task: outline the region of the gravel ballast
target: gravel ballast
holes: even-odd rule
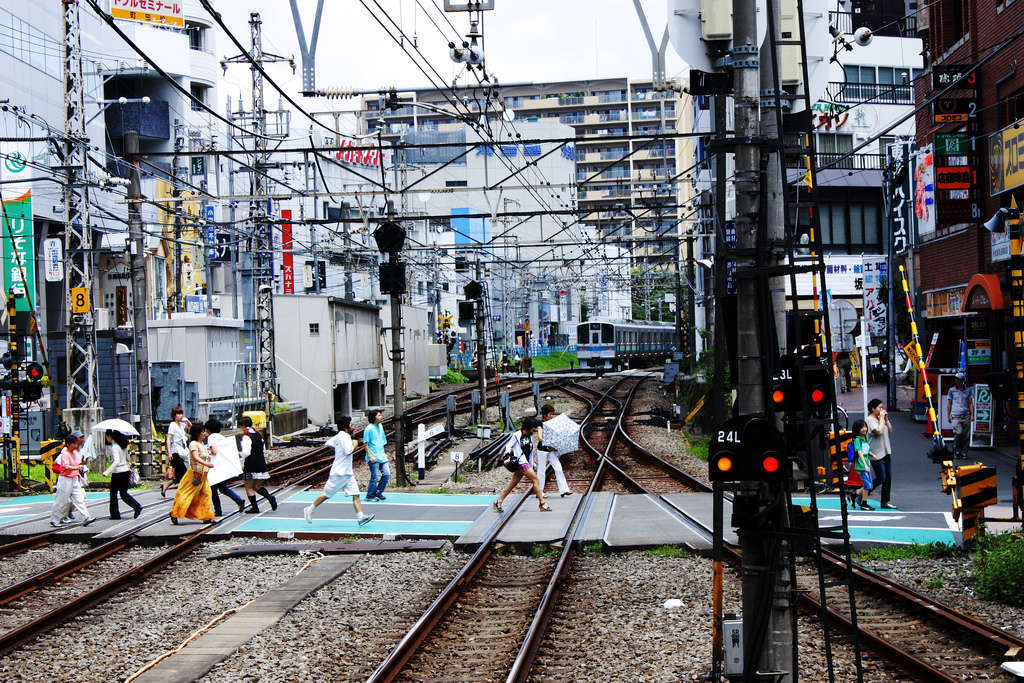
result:
[[[43,635],[0,659],[0,679],[7,681],[61,680],[70,681],[122,680],[165,651],[175,647],[195,630],[230,608],[236,608],[290,578],[308,560],[305,556],[277,555],[208,561],[205,556],[240,545],[238,541],[222,541],[207,544],[137,587],[128,589],[70,622]],[[151,554],[161,548],[134,549]],[[65,599],[81,591],[62,594]],[[259,542],[247,538],[246,543]]]
[[[201,680],[210,682],[302,680],[366,680],[469,557],[459,553],[395,553],[361,557],[355,565],[333,582],[306,599],[276,624],[263,631]]]

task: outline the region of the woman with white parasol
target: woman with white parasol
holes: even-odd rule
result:
[[[136,478],[134,485],[138,484],[137,473],[133,472],[127,450],[129,442],[128,437],[138,435],[137,431],[127,422],[117,419],[102,421],[94,426],[92,431],[99,432],[105,429],[106,450],[111,463],[102,474],[110,477],[110,501],[109,505],[110,519],[115,520],[121,519],[118,502],[118,496],[133,509],[135,519],[141,514],[142,507],[135,498],[130,495],[129,490],[133,484],[133,473]]]
[[[546,469],[549,464],[554,472],[558,490],[561,497],[565,497],[572,494],[565,477],[560,461],[560,456],[575,449],[578,442],[579,427],[565,415],[560,415],[556,418],[555,407],[550,404],[544,404],[541,409],[541,417],[542,423],[537,435],[538,476],[542,489],[544,485]]]

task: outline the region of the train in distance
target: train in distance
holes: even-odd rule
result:
[[[663,362],[670,357],[676,346],[676,336],[674,323],[647,321],[590,321],[579,324],[577,328],[578,357],[581,368],[604,370],[619,370],[631,367],[643,367]]]

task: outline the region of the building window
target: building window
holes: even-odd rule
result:
[[[881,234],[881,210],[877,203],[865,202],[823,202],[820,206],[821,241],[826,250],[833,252],[864,253],[879,253],[882,247]]]
[[[308,328],[309,326],[309,336],[319,336],[319,323],[309,323]]]
[[[442,281],[442,290],[445,292],[449,292],[449,283],[448,281],[444,281],[443,283]]]
[[[203,109],[200,103],[204,104],[208,104],[207,100],[209,87],[205,85],[193,82],[190,84],[190,91],[193,98],[191,105],[192,110],[199,111]]]
[[[1009,96],[1005,99],[999,109],[999,119],[998,123],[999,127],[1004,127],[1024,118],[1024,87]]]
[[[189,46],[191,50],[200,51],[206,51],[206,27],[200,24],[191,22],[185,22],[185,29],[189,38]]]

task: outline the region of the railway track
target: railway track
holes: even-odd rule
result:
[[[586,500],[594,491],[595,477],[564,538],[561,552],[557,558],[523,558],[503,557],[497,553],[499,535],[529,498],[521,495],[494,524],[470,559],[370,677],[370,681],[465,679],[522,681],[526,679],[557,596],[567,576],[575,546],[571,541],[581,520]],[[604,400],[594,401],[583,425],[588,423]]]
[[[85,611],[105,601],[129,587],[143,582],[151,576],[190,553],[204,541],[207,535],[241,513],[237,511],[226,515],[219,521],[188,535],[178,543],[95,588],[87,591],[57,606],[48,612],[0,635],[0,656],[6,655],[24,643],[75,617]],[[0,589],[0,606],[7,606],[32,593],[53,586],[55,582],[88,568],[133,545],[141,531],[166,519],[161,516],[135,526],[112,540],[66,562],[47,569],[33,576]],[[290,485],[301,485],[325,473],[315,471],[290,482]],[[274,492],[282,492],[283,486]],[[299,458],[309,454],[304,452]]]

